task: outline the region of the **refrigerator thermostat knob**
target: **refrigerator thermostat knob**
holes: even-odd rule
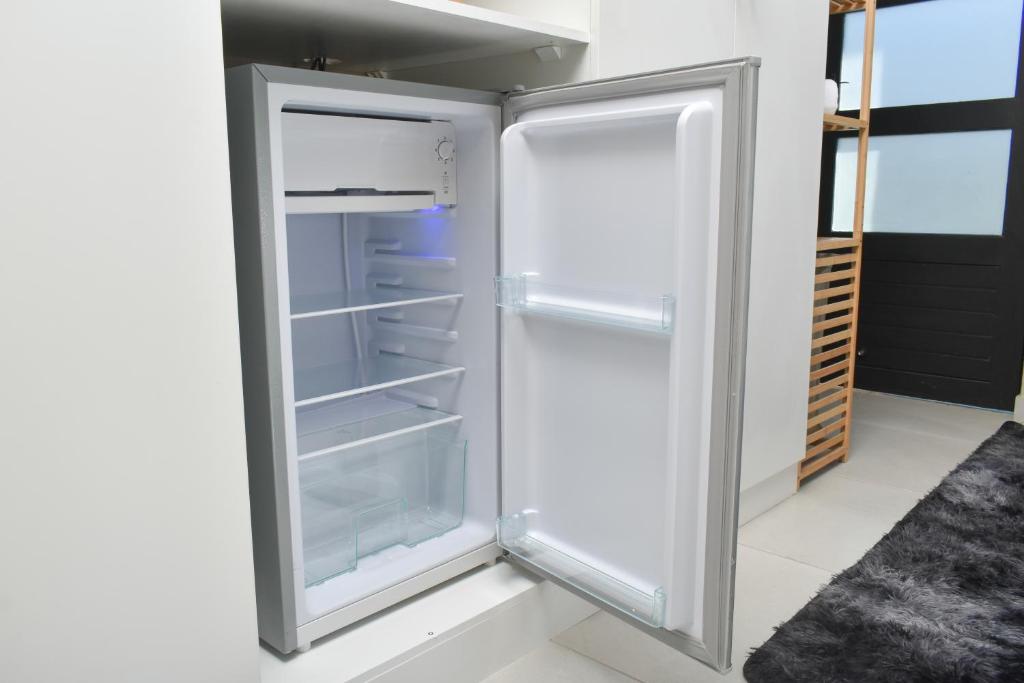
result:
[[[455,147],[453,142],[443,138],[438,144],[436,149],[438,157],[441,161],[449,161],[453,156]]]

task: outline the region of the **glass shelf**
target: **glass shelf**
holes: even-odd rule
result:
[[[498,306],[522,313],[559,317],[662,334],[672,334],[675,300],[674,296],[646,296],[588,290],[545,283],[525,274],[496,277],[496,300]]]
[[[462,298],[462,294],[446,292],[398,287],[373,287],[375,288],[339,291],[312,295],[296,295],[291,298],[290,314],[293,320],[367,310],[430,302],[453,301]]]
[[[295,406],[300,407],[418,381],[461,373],[464,368],[391,353],[382,353],[377,356],[307,369],[296,369],[294,375]]]
[[[590,595],[653,627],[660,627],[664,624],[665,594],[661,587],[648,591],[632,586],[545,543],[529,533],[528,514],[519,513],[498,518],[497,530],[499,545],[513,555],[560,579]]]
[[[466,443],[457,439],[458,424],[451,424],[443,428],[416,432],[385,440],[372,442],[302,463],[299,469],[305,585],[311,586],[358,568],[358,559],[395,545],[415,546],[461,526],[463,516]]]
[[[462,420],[461,416],[440,411],[393,399],[381,394],[346,399],[297,411],[296,422],[298,437],[299,462],[362,445],[373,441],[395,437],[420,430],[427,430]]]

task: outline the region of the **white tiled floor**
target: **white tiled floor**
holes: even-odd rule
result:
[[[742,527],[739,536],[734,643],[734,670],[724,678],[602,612],[561,634],[551,642],[486,679],[486,683],[615,682],[639,680],[650,683],[713,681],[742,681],[741,668],[747,654],[770,636],[773,627],[793,616],[833,574],[855,562],[955,466],[1008,418],[1009,414],[858,391],[854,401],[851,455],[848,462],[835,466],[805,485],[799,493]]]

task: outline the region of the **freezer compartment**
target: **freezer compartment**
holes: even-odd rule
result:
[[[675,299],[672,295],[650,296],[619,292],[608,292],[551,284],[526,274],[496,277],[496,301],[498,306],[521,313],[565,318],[592,323],[628,328],[640,331],[671,334],[673,326]]]
[[[541,540],[537,531],[531,529],[530,521],[537,516],[537,512],[522,512],[499,518],[497,526],[498,541],[501,547],[520,559],[598,599],[653,627],[661,627],[664,623],[666,595],[661,587],[648,588],[636,586],[579,559]]]
[[[359,559],[395,545],[414,546],[459,527],[463,519],[466,442],[458,438],[458,424],[444,424],[432,428],[369,442],[317,458],[300,462],[300,481],[305,583],[308,587],[357,568]]]
[[[319,204],[312,210],[375,211],[374,203],[384,204],[379,210],[405,210],[441,204],[453,205],[457,202],[456,181],[455,129],[451,122],[398,120],[378,116],[366,117],[318,112],[285,111],[281,115],[281,132],[284,167],[284,186],[288,208],[302,211],[304,200],[340,199],[338,206]],[[345,203],[350,198],[367,200],[356,204]],[[409,199],[420,200],[410,205],[404,202]]]

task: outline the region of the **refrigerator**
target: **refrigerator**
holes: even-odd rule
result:
[[[306,650],[311,642],[500,557],[551,580],[649,634],[721,671],[730,665],[758,59],[748,58],[557,87],[495,93],[259,65],[227,70],[227,92],[248,457],[260,638],[283,653]]]

